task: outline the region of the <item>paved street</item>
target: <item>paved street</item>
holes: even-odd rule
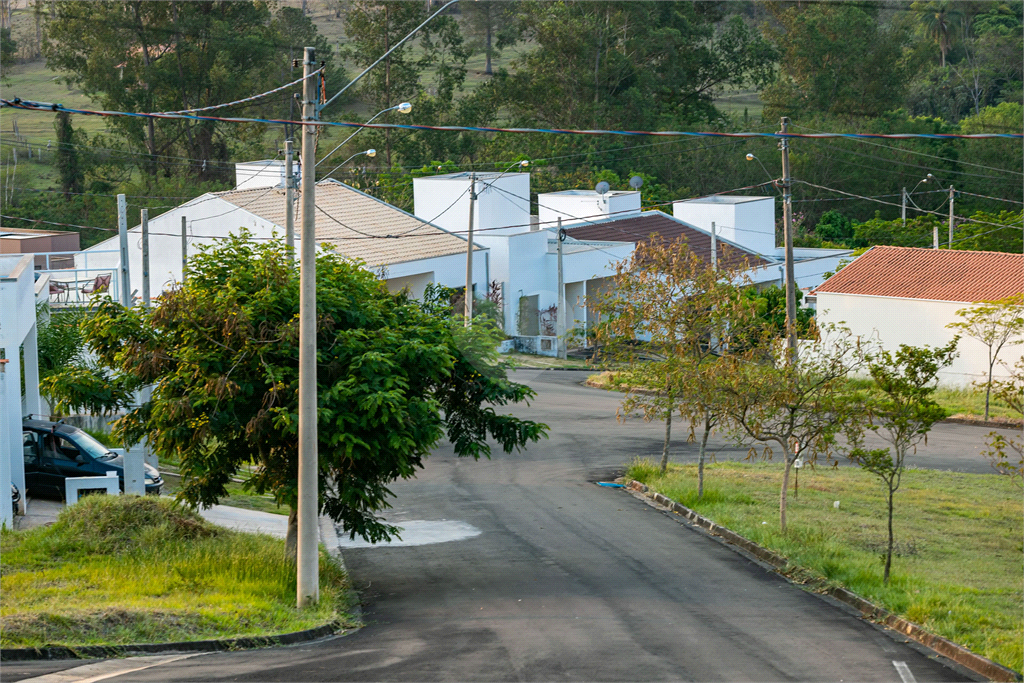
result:
[[[103,681],[557,680],[904,681],[894,662],[904,662],[916,681],[962,681],[965,677],[831,604],[792,585],[622,491],[598,487],[592,482],[613,478],[631,457],[659,455],[663,425],[633,420],[621,425],[614,418],[619,395],[579,386],[586,372],[519,371],[515,379],[531,384],[540,394],[530,408],[517,411],[551,424],[551,437],[521,454],[496,454],[489,462],[459,459],[443,446],[416,479],[394,485],[397,499],[389,521],[428,531],[443,541],[449,528],[453,541],[386,548],[349,546],[342,553],[362,598],[366,627],[353,635],[301,646],[178,659]],[[990,472],[977,450],[988,429],[941,424],[912,461],[914,465],[971,472]],[[66,669],[67,663],[4,664],[4,681]],[[694,451],[680,428],[674,460],[686,461]],[[744,457],[747,449],[718,449],[721,457]]]

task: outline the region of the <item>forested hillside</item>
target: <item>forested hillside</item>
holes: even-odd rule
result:
[[[733,132],[779,130],[779,116],[791,118],[790,132],[941,133],[1022,133],[1024,3],[986,1],[882,2],[566,2],[486,0],[456,4],[324,111],[326,120],[362,121],[407,100],[410,113],[387,112],[377,122],[473,126]],[[228,102],[282,86],[302,75],[292,64],[305,45],[315,45],[326,68],[324,91],[328,98],[441,6],[424,2],[309,0],[301,2],[116,2],[1,0],[3,96],[62,102],[68,106],[125,111],[179,111]],[[930,246],[934,220],[945,228],[951,185],[954,189],[957,248],[1021,251],[1022,149],[1020,139],[794,139],[791,145],[799,244],[865,246],[882,243]],[[95,227],[113,226],[115,193],[126,192],[130,203],[160,211],[205,191],[230,187],[235,161],[276,157],[288,132],[280,125],[55,115],[6,109],[0,122],[0,186],[4,215]],[[641,175],[645,205],[757,185],[781,173],[777,143],[770,139],[686,138],[380,130],[365,129],[319,166],[325,172],[368,147],[379,151],[332,172],[334,176],[404,208],[412,208],[412,176],[464,169],[506,169],[515,159],[530,159],[533,192],[592,187],[602,179],[623,190],[630,175]],[[298,119],[294,86],[261,99],[217,110],[219,116]],[[342,128],[322,133],[318,148],[321,159],[351,133]],[[899,218],[903,187],[910,192],[907,224]],[[100,234],[84,231],[85,244]],[[770,186],[742,192],[775,192]]]

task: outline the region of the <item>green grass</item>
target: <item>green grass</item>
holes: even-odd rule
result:
[[[243,484],[235,482],[229,482],[226,486],[228,495],[220,499],[219,504],[246,509],[284,515],[288,515],[289,509],[278,505],[273,496],[266,494],[259,494],[245,490]],[[173,467],[165,467],[162,463],[160,468],[164,473],[163,479],[165,483],[161,493],[168,496],[175,496],[181,486],[181,478],[171,473]]]
[[[4,647],[72,646],[164,642],[277,634],[313,628],[336,621],[349,623],[346,576],[339,566],[323,550],[320,557],[321,599],[317,607],[301,611],[295,608],[295,565],[284,558],[284,542],[267,536],[238,533],[212,526],[194,513],[158,497],[92,496],[65,510],[53,525],[22,532],[4,529],[0,535],[0,589],[4,595],[0,611],[0,643]]]
[[[512,361],[516,367],[527,368],[557,368],[587,370],[592,368],[585,360],[569,359],[563,360],[559,358],[537,355],[513,352],[506,354],[502,354],[502,357]]]
[[[783,468],[779,464],[718,463],[707,466],[704,500],[696,500],[696,466],[672,466],[663,478],[654,462],[636,461],[626,474],[726,527],[787,557],[796,568],[790,574],[796,580],[818,579],[843,586],[934,632],[1015,670],[1022,671],[1024,632],[1024,570],[1021,563],[1024,505],[1019,491],[1006,476],[911,469],[905,473],[902,487],[896,494],[895,532],[898,549],[889,586],[882,584],[883,554],[886,542],[884,485],[874,476],[855,468],[802,470],[797,498],[790,490],[787,535],[779,532],[778,498]]]

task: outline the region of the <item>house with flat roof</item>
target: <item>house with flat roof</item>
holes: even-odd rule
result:
[[[949,343],[957,332],[945,326],[962,319],[955,313],[974,303],[1004,299],[1024,292],[1024,255],[1011,253],[949,250],[888,246],[875,246],[820,285],[813,292],[817,299],[817,318],[819,325],[831,323],[848,327],[855,335],[876,340],[883,348],[894,352],[901,345],[940,347]],[[963,386],[988,376],[988,346],[962,335],[958,345],[959,357],[939,375],[945,385]],[[998,360],[1012,367],[1021,357],[1024,345],[1008,345],[1003,348]],[[993,374],[1004,377],[1007,370],[998,363]]]

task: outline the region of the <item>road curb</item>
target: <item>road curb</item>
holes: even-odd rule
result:
[[[846,589],[820,583],[803,585],[817,592],[825,594],[858,611],[863,618],[885,626],[909,638],[940,655],[992,681],[1003,683],[1013,683],[1022,680],[1021,674],[999,664],[943,637],[934,634]],[[626,490],[635,496],[647,498],[661,505],[711,534],[744,551],[784,575],[783,570],[790,565],[787,558],[748,539],[657,492],[649,491],[645,485],[634,480],[626,480]]]
[[[1024,421],[1019,419],[1010,421],[991,420],[987,421],[974,418],[952,416],[942,420],[943,423],[958,424],[973,426],[992,428],[1013,429],[1021,429],[1024,425]]]
[[[36,648],[8,648],[0,649],[0,661],[13,661],[109,658],[143,654],[162,654],[182,652],[215,652],[262,648],[308,642],[334,635],[342,627],[338,621],[308,630],[270,636],[259,636],[228,639],[163,643],[73,647],[59,646]]]

